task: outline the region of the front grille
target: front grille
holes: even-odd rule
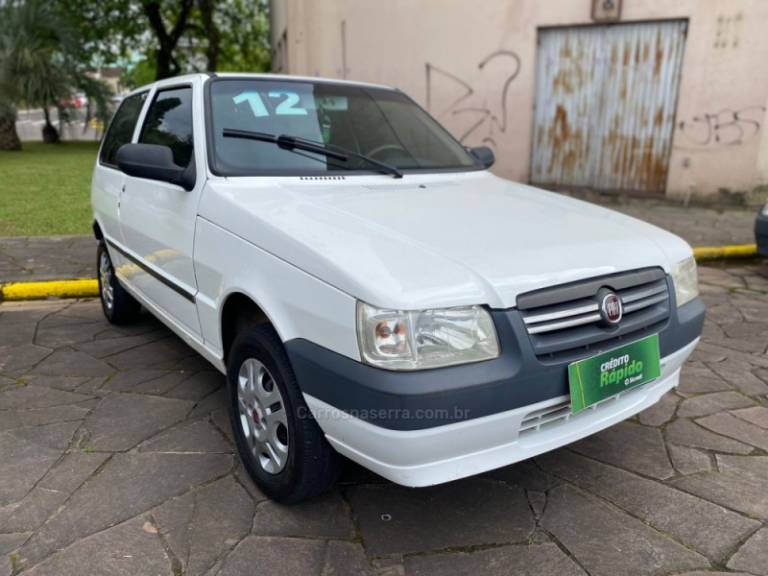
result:
[[[568,420],[571,415],[570,399],[552,406],[534,411],[527,414],[522,420],[517,435],[521,435],[539,430],[547,425],[562,421]]]
[[[544,361],[550,360],[555,361],[577,358],[597,348],[606,349],[630,339],[635,339],[656,331],[662,327],[669,317],[671,308],[668,281],[662,269],[651,268],[596,278],[519,295],[517,304],[537,357]],[[612,289],[620,298],[625,312],[617,325],[610,326],[603,323],[597,298],[598,292],[604,288]]]
[[[599,401],[591,405],[577,414],[572,414],[570,399],[562,401],[557,404],[530,412],[524,416],[518,429],[518,437],[525,436],[560,424],[602,408],[615,402],[629,394],[633,394],[640,390],[644,389],[646,385],[629,389]]]

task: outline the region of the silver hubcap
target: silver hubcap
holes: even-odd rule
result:
[[[289,446],[287,417],[285,405],[280,391],[271,374],[260,361],[251,358],[245,360],[240,368],[238,378],[238,406],[242,431],[251,451],[263,470],[271,474],[277,474],[284,468],[287,461]]]
[[[107,309],[112,310],[114,303],[114,292],[112,284],[113,271],[111,262],[105,250],[100,257],[99,270],[101,285],[101,297]]]

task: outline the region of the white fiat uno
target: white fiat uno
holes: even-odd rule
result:
[[[298,77],[200,74],[165,80],[134,91],[120,105],[103,140],[93,177],[92,198],[102,305],[107,318],[118,325],[136,320],[143,305],[227,376],[230,415],[239,454],[258,487],[275,500],[294,503],[328,489],[335,480],[342,455],[401,485],[422,486],[445,482],[504,466],[578,440],[640,412],[678,384],[681,366],[698,342],[704,317],[691,248],[679,238],[646,223],[583,202],[499,178],[489,171],[494,155],[489,148],[466,149],[404,93],[384,86]]]

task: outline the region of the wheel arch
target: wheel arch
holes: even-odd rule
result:
[[[95,239],[101,242],[104,238],[103,232],[100,224],[95,217],[92,224],[92,228]]]
[[[235,289],[229,292],[222,300],[220,311],[219,325],[222,348],[222,360],[226,364],[232,344],[238,333],[246,327],[267,324],[273,327],[282,341],[278,327],[262,305],[251,295],[242,290]]]

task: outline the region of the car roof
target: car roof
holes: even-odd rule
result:
[[[367,87],[390,90],[396,90],[395,88],[385,85],[356,81],[330,78],[307,76],[264,73],[249,73],[227,72],[225,73],[200,73],[177,76],[165,79],[148,84],[135,89],[126,95],[130,95],[148,90],[156,86],[161,87],[175,85],[196,79],[229,78],[256,79],[271,80],[302,81],[314,83],[336,84]]]

